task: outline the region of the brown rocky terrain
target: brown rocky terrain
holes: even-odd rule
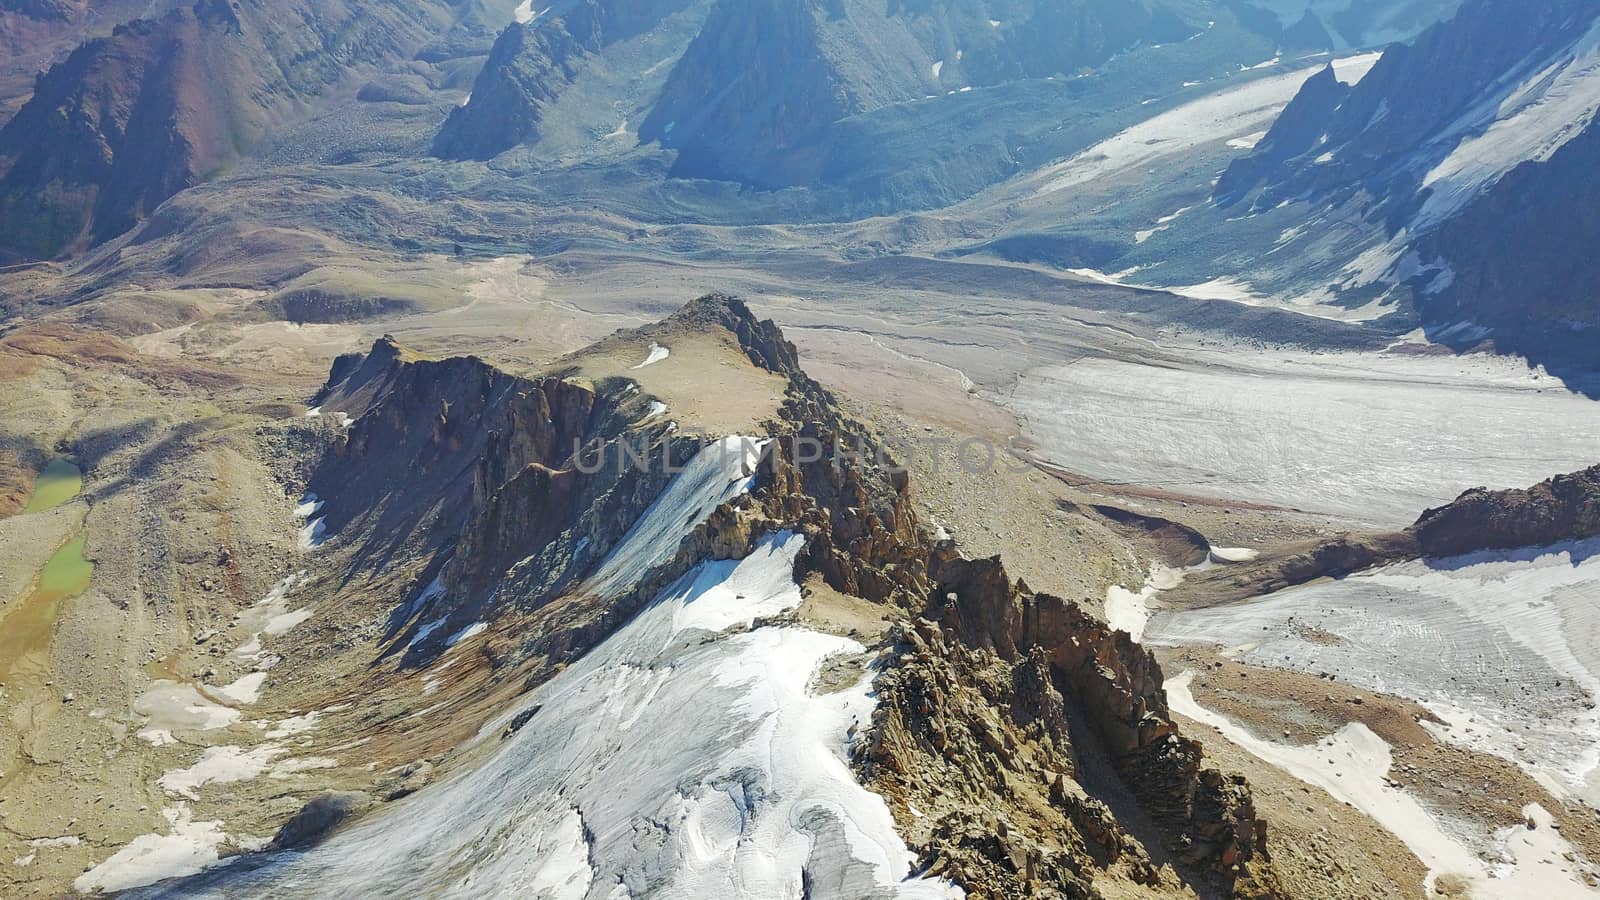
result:
[[[1467,492],[1446,506],[1425,512],[1411,529],[1422,554],[1433,557],[1457,556],[1480,550],[1499,550],[1585,539],[1600,534],[1600,466],[1555,477],[1525,490],[1491,491],[1479,488]]]
[[[262,730],[318,710],[321,722],[293,745],[294,758],[335,759],[337,766],[200,789],[194,814],[263,840],[328,791],[280,840],[286,845],[375,810],[477,760],[485,748],[466,745],[481,724],[605,639],[659,589],[704,558],[740,558],[769,530],[795,527],[809,537],[797,576],[809,595],[799,619],[866,640],[872,652],[819,675],[845,683],[876,660],[882,705],[858,771],[885,798],[926,869],[993,896],[1298,896],[1330,865],[1376,878],[1358,854],[1293,818],[1280,835],[1275,816],[1304,816],[1294,785],[1275,773],[1236,778],[1252,762],[1197,736],[1166,707],[1162,669],[1149,654],[1093,617],[1105,586],[1155,559],[1183,563],[1204,539],[1177,523],[1192,514],[1217,534],[1248,527],[1246,511],[1166,505],[1129,516],[1103,495],[1020,474],[930,473],[924,460],[909,473],[873,461],[885,439],[801,370],[796,349],[736,300],[698,300],[660,324],[618,332],[585,350],[530,364],[433,355],[389,338],[336,361],[324,387],[195,359],[175,345],[34,327],[13,332],[0,346],[35,369],[18,383],[32,396],[80,357],[97,368],[88,396],[112,383],[144,408],[161,395],[174,422],[67,441],[88,467],[90,549],[101,566],[92,592],[66,606],[61,635],[126,600],[139,615],[106,619],[88,653],[132,653],[131,683],[81,671],[57,680],[78,699],[59,708],[50,732],[116,755],[106,770],[69,773],[117,806],[74,823],[34,805],[17,807],[10,825],[29,840],[79,835],[81,846],[49,851],[15,883],[44,892],[141,834],[162,832],[163,793],[152,781],[214,746],[271,747]],[[628,596],[610,599],[572,589],[663,486],[660,478],[619,468],[577,471],[575,446],[615,453],[631,439],[659,459],[685,460],[699,444],[691,429],[775,437],[752,492],[716,511]],[[249,637],[248,611],[280,576],[306,567],[296,600],[316,616],[267,648],[281,657],[245,724],[218,732],[176,732],[177,746],[148,747],[128,706],[157,678],[216,687],[249,673],[227,651]],[[175,580],[155,556],[136,575],[174,599],[146,607],[123,557],[157,522],[135,537],[109,516],[143,522],[196,467],[220,480],[181,490],[195,538],[171,545],[184,561]],[[991,483],[1061,527],[1051,541],[1079,550],[1058,561],[1016,536],[984,538],[976,493]],[[1033,571],[1059,571],[1082,605],[1018,584],[998,560],[963,558],[967,540],[1015,547]],[[294,548],[293,500],[307,489],[322,495],[327,544],[311,553]],[[420,670],[444,635],[477,620],[490,630],[461,644],[447,672]],[[953,502],[974,507],[938,516],[961,525],[956,543],[940,541],[924,510]],[[855,449],[839,464],[800,453],[801,438]],[[653,343],[671,347],[671,356],[639,370]],[[86,714],[102,709],[122,730],[118,739]],[[650,415],[651,402],[666,402],[679,430]],[[66,435],[53,431],[30,438],[30,446],[57,446]],[[423,611],[414,605],[437,577],[442,590]],[[424,624],[443,619],[431,638],[412,643]],[[24,857],[30,847],[18,838],[0,849]],[[120,486],[136,477],[152,483],[137,495]],[[175,355],[145,356],[139,348],[177,347]]]

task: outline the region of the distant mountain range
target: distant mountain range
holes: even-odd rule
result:
[[[1075,148],[1084,136],[1137,119],[1143,98],[1260,62],[1283,47],[1302,53],[1366,43],[1408,33],[1453,9],[1453,0],[1416,0],[1401,5],[1194,0],[560,0],[543,9],[509,0],[448,0],[310,3],[305,0],[92,5],[66,0],[2,0],[0,46],[20,49],[0,71],[0,117],[15,112],[0,134],[0,260],[48,259],[82,250],[121,234],[173,194],[248,156],[263,143],[361,90],[358,100],[429,106],[447,81],[414,70],[447,59],[484,58],[467,101],[441,117],[431,153],[445,160],[489,160],[516,150],[543,169],[629,153],[660,157],[670,177],[716,179],[768,191],[804,190],[808,205],[834,219],[943,206]],[[48,65],[32,89],[22,80]],[[491,33],[504,28],[485,60]]]
[[[631,186],[658,179],[706,187],[692,213],[664,207],[661,216],[715,216],[736,190],[741,208],[729,221],[847,221],[953,207],[1000,185],[1019,183],[1219,84],[1232,84],[1396,40],[1364,77],[1310,77],[1268,132],[1241,142],[1202,206],[1161,217],[1123,245],[1091,208],[1036,203],[1041,229],[983,247],[1068,245],[1071,264],[1140,269],[1150,285],[1219,282],[1250,287],[1253,301],[1347,310],[1350,317],[1411,316],[1448,344],[1483,340],[1553,358],[1592,358],[1600,313],[1585,291],[1592,283],[1594,115],[1600,104],[1600,9],[1590,0],[1470,0],[687,0],[559,0],[543,10],[508,0],[446,0],[312,3],[304,0],[133,7],[54,0],[0,0],[0,46],[33,48],[0,68],[0,109],[13,114],[0,131],[0,263],[67,257],[126,233],[177,192],[232,170],[288,132],[314,144],[358,105],[410,109],[405,140],[375,141],[375,157],[440,175],[545,185],[567,173]],[[1141,190],[1189,191],[1152,167]],[[28,90],[16,73],[55,60]],[[336,165],[343,158],[330,149],[312,157]]]

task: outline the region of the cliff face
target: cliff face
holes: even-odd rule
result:
[[[220,103],[211,78],[200,78],[202,33],[212,27],[186,11],[154,21],[138,21],[119,29],[113,36],[88,43],[40,78],[32,98],[0,134],[0,252],[19,258],[44,258],[119,233],[167,197],[186,186],[233,151],[225,129],[217,127]]]
[[[721,0],[674,69],[640,131],[640,139],[678,151],[674,174],[732,180],[768,188],[847,180],[862,166],[830,147],[845,136],[835,129],[849,117],[951,91],[1086,70],[1137,44],[1180,41],[1204,30],[1205,22],[1189,20],[1164,3],[1105,0],[995,5],[930,1],[879,3],[846,0]]]
[[[1600,45],[1600,8],[1585,0],[1562,0],[1532,5],[1509,0],[1465,3],[1455,18],[1424,31],[1412,44],[1391,46],[1358,85],[1341,85],[1330,71],[1309,80],[1263,140],[1248,154],[1234,161],[1219,179],[1212,197],[1222,207],[1248,204],[1255,213],[1292,204],[1306,208],[1309,234],[1331,234],[1327,221],[1360,222],[1387,261],[1352,258],[1338,275],[1335,294],[1353,288],[1350,302],[1365,302],[1379,295],[1407,301],[1432,336],[1445,343],[1471,346],[1491,337],[1497,347],[1561,370],[1592,368],[1600,359],[1592,330],[1600,326],[1600,307],[1593,299],[1600,277],[1584,249],[1600,237],[1595,172],[1600,159],[1600,103],[1595,74]]]
[[[458,160],[487,160],[514,147],[539,141],[539,127],[547,107],[575,80],[590,55],[612,43],[632,37],[691,4],[694,0],[647,0],[632,2],[613,0],[582,0],[563,9],[546,11],[532,24],[514,23],[501,34],[474,83],[468,102],[453,111],[436,136],[432,151],[436,157]]]
[[[0,133],[0,260],[52,258],[112,238],[145,217],[164,200],[231,161],[269,129],[305,112],[332,86],[352,74],[406,58],[454,24],[458,11],[446,0],[417,4],[386,0],[370,3],[281,0],[244,5],[202,0],[156,18],[136,20],[84,45],[40,76],[32,96]]]
[[[1424,319],[1445,328],[1464,321],[1489,329],[1498,348],[1556,366],[1576,364],[1590,368],[1600,364],[1600,263],[1592,252],[1600,238],[1600,123],[1592,123],[1545,161],[1525,161],[1419,244],[1421,255],[1446,260],[1453,275],[1449,285],[1417,300]]]
[[[89,38],[107,33],[117,25],[135,18],[159,15],[169,3],[159,0],[155,4],[139,0],[98,0],[92,4],[86,0],[0,0],[0,127],[5,124],[32,92],[37,75]]]
[[[1159,831],[1157,837],[1200,880],[1233,896],[1278,896],[1267,853],[1266,824],[1256,816],[1246,780],[1203,767],[1201,745],[1179,734],[1168,710],[1162,672],[1152,656],[1123,633],[1113,631],[1071,602],[1033,592],[1008,578],[999,560],[964,561],[946,546],[932,562],[935,601],[912,644],[918,665],[927,665],[927,646],[962,645],[963,651],[942,653],[961,663],[953,683],[975,685],[1004,671],[1016,686],[1011,695],[954,715],[937,713],[932,728],[915,723],[950,699],[948,688],[929,699],[927,688],[917,688],[915,708],[886,707],[883,765],[896,772],[914,771],[926,755],[969,756],[963,768],[1012,768],[1051,803],[1083,850],[1070,860],[1041,857],[1040,842],[1050,842],[1051,829],[1023,824],[1013,840],[1002,827],[999,838],[1013,864],[997,872],[980,862],[984,886],[1006,893],[1037,890],[1042,884],[1072,896],[1097,896],[1084,888],[1095,870],[1123,862],[1134,881],[1153,884],[1158,880],[1137,837],[1108,817],[1081,785],[1122,783]],[[930,851],[958,869],[974,866],[969,849],[940,840]],[[987,734],[1007,718],[1013,719],[1019,734]],[[972,744],[950,737],[957,728],[973,734]]]
[[[1256,187],[1264,189],[1255,206],[1264,209],[1288,198],[1323,197],[1346,198],[1362,190],[1393,207],[1384,211],[1397,228],[1417,209],[1423,177],[1475,127],[1486,99],[1500,97],[1554,62],[1595,23],[1597,11],[1585,0],[1560,0],[1531,7],[1521,3],[1496,0],[1465,4],[1456,18],[1425,30],[1412,44],[1391,46],[1358,85],[1340,91],[1328,74],[1309,80],[1272,132],[1251,154],[1233,163],[1215,189],[1218,203],[1235,204]]]
[[[664,424],[632,432],[628,424],[643,418],[649,400],[613,384],[602,388],[553,377],[529,379],[512,376],[475,358],[424,359],[385,337],[364,357],[342,358],[319,399],[323,416],[349,415],[354,422],[338,435],[308,484],[328,534],[347,534],[357,545],[353,566],[370,571],[381,570],[396,553],[431,555],[440,591],[430,617],[472,615],[493,603],[503,611],[536,609],[603,558],[662,489],[671,469],[692,455],[694,441],[671,438]],[[405,609],[393,625],[415,631],[417,609]],[[624,456],[624,442],[637,457]]]

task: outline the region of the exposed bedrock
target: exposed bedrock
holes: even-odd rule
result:
[[[860,769],[868,784],[894,799],[932,789],[927,832],[909,835],[926,863],[985,896],[1099,896],[1094,882],[1106,872],[1147,885],[1179,878],[1237,895],[1275,896],[1264,836],[1244,779],[1203,768],[1200,746],[1178,734],[1162,691],[1163,676],[1151,655],[1071,603],[1011,582],[999,560],[964,560],[952,542],[936,542],[916,516],[911,484],[868,427],[844,414],[832,396],[799,368],[796,351],[772,322],[760,322],[736,299],[714,295],[694,301],[659,328],[616,336],[631,342],[686,332],[723,335],[758,368],[787,377],[785,399],[761,436],[769,439],[751,491],[737,494],[685,529],[674,551],[619,590],[595,589],[596,569],[671,482],[669,472],[698,455],[703,442],[641,413],[649,400],[623,379],[512,376],[476,359],[427,360],[385,338],[366,355],[339,360],[321,397],[322,416],[354,419],[337,433],[309,484],[323,498],[328,531],[353,548],[353,565],[377,572],[392,558],[429,558],[410,601],[397,609],[390,645],[423,660],[449,631],[469,622],[494,620],[497,636],[485,650],[492,664],[537,684],[600,643],[674,580],[705,559],[744,557],[765,533],[792,529],[808,538],[795,575],[923,619],[887,644],[878,686],[882,701]],[[1093,770],[1093,788],[1078,780],[1085,759]]]
[[[1481,488],[1470,490],[1446,506],[1425,512],[1410,530],[1424,555],[1432,557],[1459,556],[1473,551],[1547,545],[1563,541],[1584,539],[1600,535],[1600,465],[1575,473],[1559,475],[1526,490],[1489,491]]]

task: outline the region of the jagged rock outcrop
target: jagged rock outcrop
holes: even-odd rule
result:
[[[278,830],[270,845],[274,850],[302,850],[322,842],[344,823],[372,806],[373,799],[368,793],[344,791],[318,795],[309,801]]]
[[[358,546],[352,566],[377,570],[402,551],[436,558],[429,570],[440,586],[428,605],[399,609],[394,625],[402,636],[416,633],[424,611],[432,621],[471,617],[492,604],[502,612],[535,610],[603,558],[699,446],[692,439],[671,437],[666,424],[634,430],[648,400],[614,385],[597,386],[557,377],[521,379],[473,357],[427,360],[385,336],[366,355],[341,357],[318,399],[324,417],[348,416],[353,422],[338,434],[309,482],[328,534],[351,533]]]
[[[1334,66],[1330,65],[1307,81],[1250,154],[1232,162],[1219,179],[1214,190],[1215,200],[1222,205],[1233,205],[1262,184],[1285,177],[1290,166],[1307,153],[1321,145],[1327,121],[1350,94],[1351,87],[1337,79]],[[1276,192],[1268,191],[1259,202],[1263,205],[1275,204]]]
[[[799,368],[797,353],[772,322],[759,322],[739,300],[715,294],[692,303],[657,327],[616,336],[631,343],[686,330],[727,335],[754,365],[789,379],[752,492],[738,495],[686,530],[675,552],[619,593],[587,590],[585,578],[667,484],[668,462],[680,465],[699,452],[701,440],[646,425],[622,404],[643,402],[637,392],[569,377],[516,378],[475,359],[426,360],[385,338],[363,357],[342,357],[321,397],[323,415],[354,414],[357,420],[334,443],[311,485],[330,490],[329,525],[365,536],[360,553],[378,566],[399,551],[393,535],[421,535],[436,560],[437,592],[397,612],[394,647],[408,646],[424,621],[496,620],[501,636],[486,651],[496,667],[519,666],[531,687],[597,645],[668,585],[705,559],[744,557],[769,532],[794,529],[808,538],[795,575],[924,619],[890,647],[878,688],[884,699],[861,765],[867,782],[898,802],[924,804],[936,816],[911,837],[931,869],[993,896],[1096,896],[1095,880],[1107,872],[1144,884],[1175,883],[1179,875],[1153,865],[1145,841],[1158,840],[1176,856],[1185,877],[1240,896],[1275,896],[1263,830],[1243,780],[1203,768],[1200,747],[1177,733],[1161,689],[1163,677],[1152,656],[1075,605],[1012,583],[998,560],[966,560],[950,542],[935,542],[916,516],[909,480],[868,428],[843,413],[831,395]],[[1134,836],[1095,790],[1130,798],[1160,832]],[[641,441],[654,466],[623,465],[626,441]],[[405,497],[384,497],[379,491],[407,478]],[[605,461],[599,467],[575,465],[581,454]],[[433,645],[423,640],[409,651],[426,655]]]
[[[1245,780],[1201,767],[1201,746],[1179,734],[1167,708],[1162,672],[1150,653],[1066,600],[1030,593],[1023,583],[1012,584],[998,559],[972,561],[953,556],[947,547],[930,566],[939,599],[930,610],[950,636],[1002,661],[1043,660],[1089,739],[1159,828],[1177,857],[1238,894],[1272,896],[1277,891],[1267,863],[1265,825],[1256,815]]]
[[[0,0],[0,127],[4,124],[27,99],[34,87],[38,74],[93,36],[108,32],[117,25],[138,17],[158,15],[162,5],[144,0],[56,0]]]
[[[1337,578],[1385,565],[1417,559],[1454,557],[1482,551],[1539,547],[1600,536],[1600,465],[1580,472],[1556,476],[1531,488],[1492,491],[1481,487],[1469,490],[1447,505],[1426,511],[1405,531],[1350,535],[1274,550],[1249,561],[1188,575],[1183,584],[1163,597],[1167,602],[1195,606],[1209,606],[1242,600],[1324,578]]]
[[[1551,544],[1600,536],[1600,465],[1580,472],[1557,476],[1526,490],[1491,491],[1480,488],[1469,491],[1448,505],[1425,512],[1411,529],[1423,554],[1430,557],[1457,556],[1481,550],[1500,550]]]
[[[1082,791],[1064,700],[1041,651],[1012,666],[992,654],[950,638],[938,624],[924,619],[901,634],[902,654],[877,685],[881,701],[863,771],[872,786],[912,814],[911,842],[921,847],[925,871],[954,879],[974,896],[1030,896],[1097,897],[1094,881],[1102,872],[1113,870],[1134,882],[1155,886],[1164,881],[1142,844],[1125,831],[1105,804]]]

